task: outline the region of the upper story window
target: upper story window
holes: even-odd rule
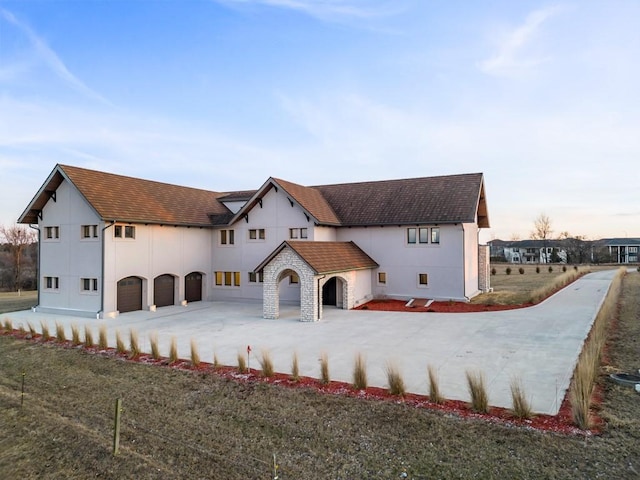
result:
[[[440,231],[439,227],[408,227],[407,230],[407,244],[413,245],[422,244],[440,244]]]
[[[307,239],[308,237],[308,229],[306,228],[290,228],[290,239]]]
[[[638,247],[636,246],[629,246],[628,248],[628,252],[631,253],[637,253],[638,251]]]
[[[266,238],[265,229],[250,229],[249,232],[249,239],[252,240],[263,240]]]
[[[98,290],[98,279],[96,278],[82,278],[81,281],[81,288],[82,292],[97,292]]]
[[[98,225],[82,225],[81,228],[81,238],[84,239],[97,238],[98,236]]]
[[[135,239],[135,226],[127,225],[114,225],[114,237],[117,238]]]
[[[45,229],[45,238],[48,239],[59,239],[60,237],[60,227],[58,226],[46,226]]]
[[[44,279],[45,289],[54,290],[55,290],[59,289],[59,277],[57,277],[45,276]]]
[[[232,228],[228,230],[224,229],[220,231],[220,244],[223,245],[234,245],[235,241],[235,232]]]

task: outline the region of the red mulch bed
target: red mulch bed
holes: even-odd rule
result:
[[[444,313],[465,313],[508,310],[529,307],[533,305],[532,303],[513,305],[489,305],[452,301],[435,301],[428,306],[406,307],[407,301],[390,299],[374,299],[353,309],[358,310],[386,311],[405,312],[419,312],[423,313],[427,312]]]
[[[53,337],[43,342],[41,335],[32,336],[28,333],[15,330],[8,332],[3,330],[0,334],[51,345],[82,350],[90,354],[105,356],[122,360],[194,372],[210,374],[244,383],[263,382],[290,388],[310,388],[324,394],[350,396],[348,397],[392,402],[412,406],[416,408],[425,408],[447,415],[453,415],[463,418],[480,419],[491,423],[514,427],[564,434],[585,436],[601,433],[603,422],[595,411],[593,415],[594,428],[586,431],[579,429],[572,423],[571,408],[567,395],[562,403],[559,413],[555,416],[539,414],[530,419],[517,419],[508,408],[491,407],[488,414],[475,413],[467,402],[455,400],[446,400],[441,404],[432,403],[427,395],[409,394],[402,396],[391,395],[385,388],[371,387],[358,391],[349,383],[333,381],[324,385],[320,380],[308,377],[301,377],[295,382],[289,375],[277,373],[272,377],[263,377],[261,371],[253,369],[241,374],[236,367],[222,366],[217,368],[205,361],[196,366],[188,360],[181,359],[172,363],[166,358],[155,359],[149,354],[143,354],[133,357],[127,353],[119,353],[113,348],[102,349],[80,345],[74,345],[71,341],[59,342]],[[596,409],[601,400],[602,390],[594,392]]]

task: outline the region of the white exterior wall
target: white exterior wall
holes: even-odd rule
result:
[[[203,273],[203,300],[210,300],[208,285],[212,282],[210,271],[212,228],[182,227],[136,224],[135,239],[115,238],[113,225],[105,229],[105,300],[104,309],[105,315],[113,315],[117,308],[117,281],[130,276],[136,276],[143,279],[143,309],[149,308],[153,303],[153,281],[158,275],[169,274],[175,277],[175,290],[174,303],[179,304],[184,298],[184,277],[193,271]]]
[[[464,268],[465,295],[468,299],[482,292],[479,290],[479,265],[478,236],[479,230],[476,223],[463,224],[465,249],[461,254],[464,258],[465,270]]]
[[[43,209],[42,218],[38,223],[41,233],[39,285],[40,289],[40,301],[39,310],[44,311],[56,311],[63,310],[67,313],[89,316],[95,316],[100,309],[101,304],[99,291],[82,292],[81,287],[81,278],[98,279],[98,285],[101,279],[101,261],[100,220],[95,212],[74,187],[65,181],[59,187],[56,192],[56,200],[50,199]],[[98,225],[99,238],[81,239],[81,225]],[[59,239],[46,239],[45,226],[59,226]],[[59,277],[59,289],[47,289],[44,277]]]
[[[372,292],[375,296],[386,296],[406,299],[414,297],[464,300],[463,232],[462,225],[440,225],[440,244],[411,245],[406,242],[408,226],[399,226],[343,228],[337,230],[337,241],[353,241],[381,266],[373,271],[371,280]],[[430,277],[428,287],[419,287],[418,274],[425,273]],[[378,284],[377,272],[386,272],[387,282],[385,285]]]

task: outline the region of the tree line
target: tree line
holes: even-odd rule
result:
[[[8,227],[1,225],[0,230],[0,290],[7,291],[30,290],[37,289],[37,270],[38,256],[37,234],[35,230],[25,225],[15,225]]]

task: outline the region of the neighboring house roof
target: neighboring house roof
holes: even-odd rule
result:
[[[353,242],[341,242],[299,241],[285,241],[268,256],[254,271],[260,271],[279,253],[286,247],[291,248],[299,257],[305,261],[316,274],[326,274],[347,271],[376,268],[380,266]]]
[[[148,223],[193,226],[212,226],[210,216],[228,215],[229,210],[217,200],[221,193],[118,175],[58,164],[20,218],[19,223],[36,223],[39,214],[64,179],[75,186],[101,219],[108,221],[115,221],[135,223]]]
[[[640,238],[607,238],[596,241],[599,245],[610,246],[640,246]]]

